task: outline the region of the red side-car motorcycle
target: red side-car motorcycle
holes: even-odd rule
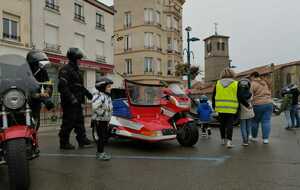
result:
[[[168,100],[164,101],[161,96],[162,86],[160,85],[156,85],[144,84],[131,81],[125,80],[125,89],[115,89],[112,91],[113,107],[113,116],[110,122],[110,126],[111,136],[119,138],[125,138],[134,139],[147,142],[156,142],[167,141],[175,139],[183,146],[188,147],[195,145],[198,141],[199,137],[198,129],[193,120],[185,114],[185,112],[179,109],[168,109]],[[93,127],[93,137],[96,141],[98,137]]]
[[[37,139],[35,126],[31,115],[31,111],[29,106],[30,100],[33,94],[38,91],[39,85],[33,76],[25,58],[17,55],[4,55],[0,57],[0,109],[1,107],[0,116],[0,162],[2,165],[7,164],[10,184],[10,189],[19,190],[25,190],[29,188],[30,181],[29,164],[29,160],[33,158],[36,152],[37,144]]]

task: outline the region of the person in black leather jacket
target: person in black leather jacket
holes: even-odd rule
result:
[[[79,62],[83,57],[83,53],[77,48],[70,48],[67,53],[67,56],[69,60],[68,64],[62,67],[62,68],[59,72],[59,76],[58,91],[60,92],[61,100],[61,104],[63,112],[63,119],[60,132],[59,131],[60,143],[60,149],[76,149],[69,141],[71,131],[74,129],[76,135],[76,140],[78,141],[79,147],[83,147],[91,145],[91,141],[87,138],[86,133],[84,126],[84,118],[82,104],[84,103],[85,97],[92,100],[92,94],[85,88],[83,84],[83,80],[80,74],[79,66]]]
[[[43,63],[44,61],[44,64],[48,64],[49,62],[48,58],[46,54],[38,50],[33,50],[28,53],[26,57],[27,63],[28,63],[33,75],[37,81],[37,82],[42,83],[48,82],[49,81],[49,77],[47,71],[44,67]],[[36,128],[37,132],[40,126],[40,114],[42,102],[45,105],[48,110],[50,110],[54,108],[54,104],[52,103],[51,98],[52,87],[49,85],[41,85],[42,90],[39,91],[32,99],[30,103],[30,106],[32,110],[32,115],[36,123]]]

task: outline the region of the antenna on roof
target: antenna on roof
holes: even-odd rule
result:
[[[215,29],[214,27],[215,33],[216,37],[218,34],[218,23],[216,22],[214,23]]]

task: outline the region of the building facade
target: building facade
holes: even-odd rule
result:
[[[46,52],[52,64],[49,69],[50,77],[55,85],[57,82],[57,77],[58,69],[63,65],[67,63],[66,52],[71,47],[77,47],[84,51],[85,57],[80,63],[81,72],[84,79],[85,86],[90,90],[95,84],[96,75],[111,75],[113,72],[113,46],[112,42],[113,30],[113,20],[114,12],[113,8],[107,6],[95,0],[48,0],[44,1],[38,0],[32,0],[32,18],[32,25],[31,29],[32,33],[32,47]]]
[[[205,44],[205,82],[214,82],[219,79],[221,73],[225,68],[230,67],[229,50],[229,37],[225,36],[221,36],[216,34],[207,38],[204,40]]]
[[[115,63],[116,71],[127,78],[131,80],[150,83],[155,83],[161,80],[170,82],[179,81],[181,80],[175,77],[175,65],[183,63],[182,48],[182,7],[186,0],[116,0],[114,6],[116,10],[114,32],[116,38],[114,56],[115,54]]]
[[[0,22],[1,20],[0,29],[0,55],[7,54],[17,54],[25,56],[30,48],[31,35],[30,34],[30,14],[31,0],[9,0],[11,1],[4,0],[0,0]]]

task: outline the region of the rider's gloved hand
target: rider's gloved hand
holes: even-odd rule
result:
[[[52,110],[55,106],[53,102],[51,100],[47,100],[45,103],[45,105],[48,111]]]
[[[86,97],[90,100],[94,99],[93,98],[93,96],[87,89],[86,93]]]

